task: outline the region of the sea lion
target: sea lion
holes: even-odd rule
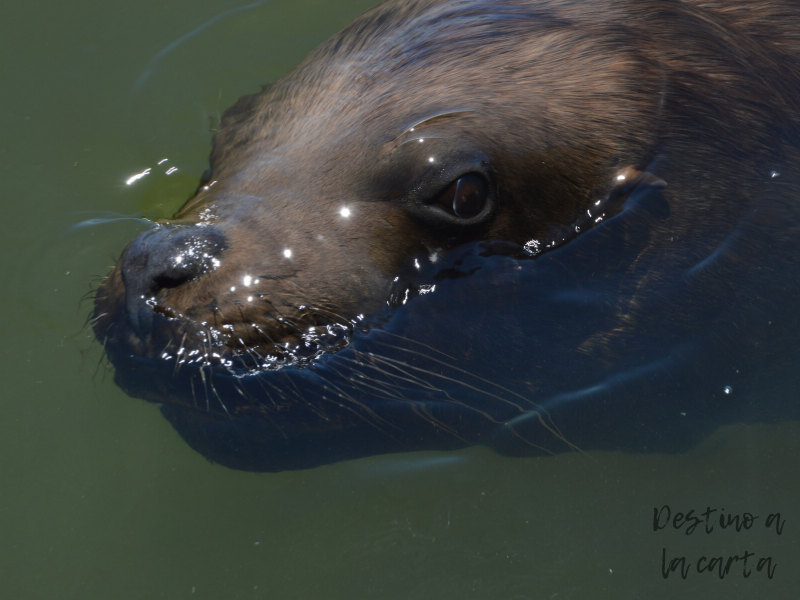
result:
[[[96,292],[93,327],[115,369],[116,382],[132,396],[160,403],[163,413],[189,444],[211,460],[233,468],[261,471],[303,468],[371,454],[485,444],[511,456],[593,449],[672,452],[685,450],[724,423],[798,418],[793,394],[769,394],[764,382],[787,382],[800,323],[793,303],[800,290],[797,274],[800,113],[800,8],[792,2],[653,0],[398,0],[379,5],[324,44],[292,72],[227,110],[214,137],[209,169],[193,198],[173,217],[134,239]]]

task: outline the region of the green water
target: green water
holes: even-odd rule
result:
[[[591,453],[540,459],[504,459],[481,447],[457,453],[375,457],[306,471],[259,475],[235,472],[210,464],[184,444],[153,406],[124,396],[99,362],[100,350],[83,326],[91,305],[79,299],[110,268],[126,241],[145,226],[137,219],[91,225],[102,216],[166,216],[179,207],[205,168],[213,119],[240,96],[281,75],[320,42],[365,9],[371,1],[277,1],[225,14],[247,2],[197,1],[83,2],[6,2],[0,10],[0,194],[4,216],[0,243],[2,294],[2,412],[0,418],[0,599],[290,598],[454,598],[795,598],[800,578],[799,427],[794,424],[726,428],[687,456],[671,457]],[[652,531],[653,508],[667,504],[683,512],[711,507],[761,516],[750,531]],[[709,573],[661,577],[662,548],[670,559],[755,553],[749,579],[736,566],[723,581]],[[787,522],[780,536],[762,525],[774,511]],[[753,567],[767,555],[777,566],[773,580]],[[124,180],[148,167],[153,171],[130,187]]]

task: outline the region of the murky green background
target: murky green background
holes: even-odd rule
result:
[[[0,10],[0,196],[3,216],[0,244],[2,293],[0,367],[0,599],[279,598],[453,598],[794,598],[800,583],[800,438],[797,424],[726,428],[688,455],[675,457],[590,453],[542,459],[504,459],[481,447],[461,452],[376,457],[299,472],[260,475],[234,472],[211,464],[188,448],[152,405],[123,396],[99,362],[101,351],[83,326],[91,305],[79,300],[110,267],[128,239],[145,226],[137,218],[101,223],[104,217],[168,216],[189,195],[205,166],[214,119],[237,98],[280,76],[317,44],[372,4],[371,0],[279,0],[224,14],[247,4],[240,1],[39,2],[6,0]],[[761,516],[751,531],[677,532],[652,530],[653,508],[666,504],[683,512],[711,507]],[[749,579],[737,567],[724,579],[692,571],[685,580],[661,575],[662,548],[669,559],[755,553]],[[762,526],[772,511],[786,520],[782,536]],[[766,555],[777,565],[774,580],[753,568]],[[148,167],[153,171],[130,187],[124,180]]]

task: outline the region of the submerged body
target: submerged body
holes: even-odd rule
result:
[[[285,78],[240,101],[225,114],[214,140],[210,171],[193,198],[169,222],[158,224],[132,242],[97,292],[94,326],[125,392],[154,402],[195,450],[232,468],[267,471],[306,467],[383,452],[487,445],[516,456],[584,449],[680,452],[724,423],[797,418],[799,406],[788,391],[800,320],[796,314],[800,145],[800,10],[790,2],[590,1],[507,0],[458,2],[423,0],[381,4],[322,46]]]

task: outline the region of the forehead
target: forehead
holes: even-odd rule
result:
[[[352,180],[374,169],[375,161],[388,158],[399,147],[421,135],[477,145],[503,153],[515,153],[556,146],[579,146],[595,135],[612,146],[620,145],[605,138],[621,135],[612,127],[601,126],[622,119],[633,129],[652,130],[647,108],[657,102],[651,90],[656,87],[659,75],[630,45],[619,44],[613,29],[589,21],[591,16],[570,14],[568,6],[560,9],[504,2],[421,2],[377,7],[315,51],[302,65],[269,88],[232,108],[223,120],[215,145],[226,148],[227,160],[211,160],[217,173],[236,164],[258,163],[277,176],[305,178],[304,186],[339,185],[345,176]]]

